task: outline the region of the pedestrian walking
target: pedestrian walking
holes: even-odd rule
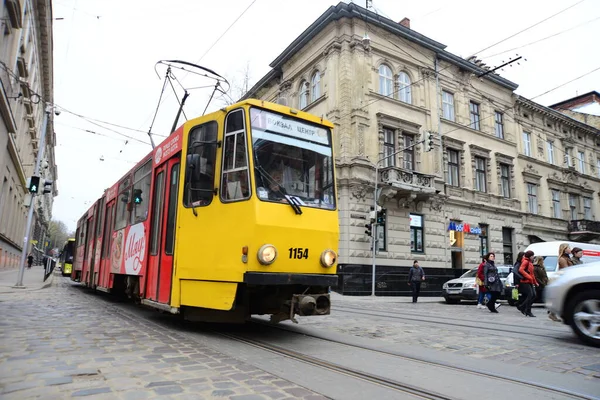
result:
[[[534,272],[535,277],[538,283],[538,287],[536,291],[536,298],[543,299],[543,292],[544,288],[548,285],[549,280],[547,274],[544,263],[544,257],[540,256],[535,256],[533,260]]]
[[[572,252],[568,243],[563,243],[559,246],[558,263],[559,270],[574,265],[572,260],[570,256]]]
[[[575,265],[579,265],[583,264],[583,262],[581,258],[583,257],[583,251],[581,248],[575,247],[574,247],[571,252],[572,256],[571,260],[574,266]]]
[[[33,257],[31,253],[30,253],[27,258],[28,269],[30,269],[32,267],[33,261]]]
[[[484,268],[486,261],[482,256],[482,261],[478,267],[476,277],[476,282],[478,286],[479,293],[478,296],[478,300],[477,309],[484,309],[490,297],[490,293],[486,291],[485,285],[484,278],[485,280],[484,273]]]
[[[520,280],[520,276],[519,269],[525,252],[522,251],[518,253],[516,261],[513,266],[513,284],[517,289],[519,295],[517,301],[515,305],[518,307],[521,304],[523,297],[522,293],[519,286]]]
[[[419,265],[418,261],[415,260],[412,267],[410,268],[408,278],[408,283],[411,287],[413,303],[417,303],[418,298],[420,291],[421,283],[425,280],[425,276],[423,268]]]
[[[534,255],[534,251],[528,250],[524,255],[519,271],[522,277],[519,285],[522,291],[524,298],[521,303],[517,308],[526,316],[535,317],[531,311],[531,306],[535,298],[535,287],[539,286],[535,277],[534,268],[532,261]]]
[[[496,305],[496,301],[500,295],[503,289],[503,286],[499,276],[498,270],[495,264],[495,254],[491,252],[485,256],[486,262],[484,266],[484,281],[486,285],[486,289],[490,294],[490,298],[487,304],[488,309],[493,313],[498,313]]]

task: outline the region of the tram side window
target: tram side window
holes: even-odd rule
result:
[[[180,164],[176,164],[172,167],[171,174],[168,209],[167,216],[167,222],[165,244],[165,253],[171,255],[173,254],[175,238],[175,226],[177,206],[177,200],[179,181]]]
[[[96,238],[100,237],[102,232],[104,219],[103,217],[104,209],[104,204],[105,200],[103,197],[100,202],[98,206],[98,214],[96,228]]]
[[[209,205],[212,201],[214,194],[215,165],[216,157],[218,124],[212,121],[194,128],[190,133],[189,136],[186,164],[185,185],[184,192],[184,206],[191,207],[204,206]]]
[[[129,177],[119,185],[119,195],[117,201],[117,207],[115,223],[114,229],[119,230],[123,228],[127,225],[128,209],[128,203],[130,202],[131,194],[131,185]]]
[[[147,219],[149,207],[149,200],[151,180],[152,162],[152,158],[141,167],[136,170],[134,176],[133,196],[132,203],[133,209],[131,215],[131,223],[134,224],[145,221]]]
[[[222,201],[231,201],[245,199],[250,196],[247,152],[244,115],[243,109],[239,109],[229,113],[226,119],[225,128],[225,137],[223,149],[223,160],[221,190],[220,189]]]

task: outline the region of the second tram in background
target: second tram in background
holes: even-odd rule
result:
[[[280,105],[256,100],[247,100],[183,124],[105,193],[80,219],[77,226],[77,250],[72,278],[98,290],[124,293],[146,305],[174,313],[182,313],[186,319],[231,322],[243,321],[253,314],[270,314],[273,320],[294,319],[294,315],[324,315],[330,312],[329,286],[337,284],[336,268],[339,233],[334,167],[332,124],[318,117]]]
[[[61,272],[63,276],[71,276],[73,270],[73,266],[75,251],[75,238],[69,238],[66,242],[60,254],[59,261]]]

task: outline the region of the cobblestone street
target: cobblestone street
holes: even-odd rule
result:
[[[286,399],[303,399],[318,400],[324,397],[204,346],[180,333],[160,330],[150,322],[140,324],[140,320],[131,320],[127,315],[115,312],[118,308],[105,299],[100,299],[78,287],[71,286],[66,279],[55,276],[55,285],[40,291],[1,295],[0,348],[1,357],[0,386],[3,399],[29,399],[33,398],[56,399],[85,396],[103,399],[137,399],[156,398],[199,399],[226,398],[234,400]]]
[[[464,303],[457,305],[445,304],[441,298],[420,298],[418,304],[412,304],[410,298],[382,297],[377,298],[344,296],[332,293],[332,314],[321,318],[301,318],[300,325],[397,343],[412,344],[441,351],[458,353],[477,359],[489,359],[516,365],[523,365],[554,372],[581,374],[591,379],[598,379],[600,386],[600,351],[592,347],[582,345],[568,326],[551,321],[541,305],[536,306],[533,311],[537,318],[525,318],[517,309],[504,303],[499,309],[499,314],[492,314],[487,310],[476,309],[475,303]]]

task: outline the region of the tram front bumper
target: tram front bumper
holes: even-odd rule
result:
[[[244,277],[244,283],[252,285],[295,285],[318,286],[336,286],[338,282],[338,276],[331,274],[301,274],[279,273],[245,272]]]

